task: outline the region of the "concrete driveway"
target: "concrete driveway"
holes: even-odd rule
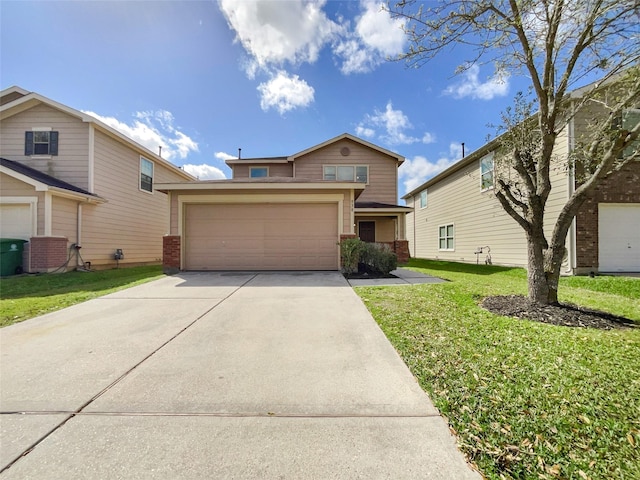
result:
[[[441,418],[357,296],[339,273],[191,273],[165,278],[49,314],[0,330],[0,478],[129,479],[164,478],[320,479],[387,478],[480,479],[479,475],[469,468]]]

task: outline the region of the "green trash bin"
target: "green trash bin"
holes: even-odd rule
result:
[[[0,239],[0,276],[8,276],[22,273],[23,269],[23,254],[24,244],[28,240],[18,239]]]

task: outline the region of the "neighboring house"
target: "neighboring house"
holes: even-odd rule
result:
[[[359,236],[363,241],[384,243],[397,253],[401,262],[409,258],[405,233],[405,215],[412,209],[397,205],[397,170],[405,158],[349,134],[342,135],[290,156],[270,158],[239,158],[226,161],[233,171],[232,179],[158,184],[155,188],[169,194],[171,206],[171,235],[165,238],[164,264],[167,271],[192,270],[339,270],[339,240]]]
[[[24,269],[30,272],[62,271],[78,267],[105,268],[121,265],[160,263],[162,256],[162,236],[169,230],[168,195],[154,190],[154,183],[193,180],[192,176],[92,117],[35,93],[15,87],[0,91],[0,237],[29,240],[25,246]],[[116,259],[118,249],[122,251],[123,258]]]
[[[524,230],[505,212],[494,194],[493,154],[499,142],[493,140],[402,197],[413,210],[407,217],[407,234],[411,256],[415,257],[475,263],[489,262],[500,265],[527,267],[527,245]],[[599,185],[582,206],[571,227],[566,240],[567,253],[561,272],[565,274],[586,274],[592,272],[640,272],[640,162],[633,161]],[[560,161],[554,168],[551,175],[552,191],[547,203],[545,231],[549,237],[562,207],[577,185],[572,172]],[[559,159],[566,158],[575,141],[588,126],[588,115],[603,114],[592,109],[573,119],[557,138],[555,154]],[[638,111],[632,109],[628,118],[638,121]]]

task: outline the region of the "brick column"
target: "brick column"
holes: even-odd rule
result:
[[[23,255],[24,272],[34,273],[49,272],[54,271],[64,272],[70,269],[74,269],[75,265],[64,265],[67,261],[69,252],[67,246],[69,240],[65,237],[51,237],[40,236],[36,237],[31,237],[28,244],[25,244],[25,249]]]
[[[396,240],[394,243],[394,250],[396,254],[397,258],[399,264],[407,263],[410,257],[408,240]]]
[[[177,273],[180,271],[181,261],[180,263],[181,237],[178,235],[165,235],[163,238],[163,272],[168,275],[172,275]]]

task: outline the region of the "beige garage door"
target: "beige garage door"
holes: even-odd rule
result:
[[[622,204],[611,204],[601,203],[598,205],[599,211],[599,271],[604,272],[640,272],[640,204],[636,203]]]
[[[185,218],[185,269],[190,270],[338,270],[338,209],[336,203],[326,204],[198,204],[186,205]]]
[[[7,238],[15,238],[29,240],[35,233],[33,230],[33,221],[30,204],[2,204],[0,207],[0,237]]]

